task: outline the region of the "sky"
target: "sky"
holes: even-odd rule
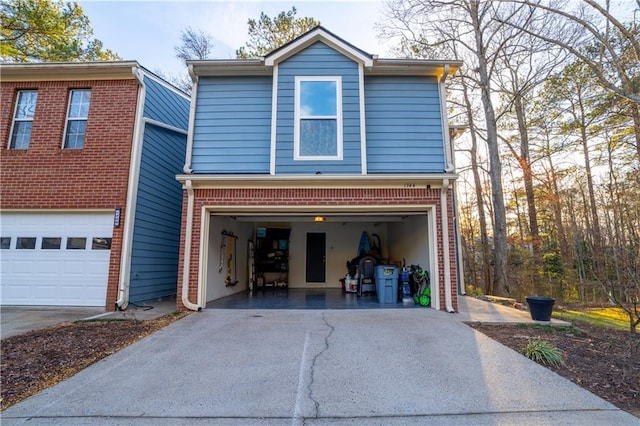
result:
[[[151,71],[160,71],[165,75],[176,75],[184,73],[185,68],[175,56],[174,47],[180,44],[180,32],[189,26],[197,30],[202,30],[212,36],[214,46],[211,58],[220,59],[235,58],[235,51],[248,41],[247,19],[257,19],[262,11],[272,17],[295,6],[297,10],[297,17],[312,17],[319,21],[325,28],[359,48],[371,54],[376,54],[382,57],[390,56],[390,44],[385,44],[378,39],[375,24],[383,20],[383,0],[321,1],[298,0],[294,2],[266,1],[135,1],[112,0],[108,1],[80,0],[80,4],[89,20],[94,31],[94,37],[102,41],[105,48],[112,50],[125,60],[136,60],[143,66]]]

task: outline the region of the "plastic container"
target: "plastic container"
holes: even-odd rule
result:
[[[388,304],[397,303],[398,287],[398,270],[396,265],[381,265],[376,267],[376,290],[378,302],[382,304]]]
[[[538,321],[550,321],[551,319],[554,302],[555,299],[550,297],[532,296],[528,296],[526,300],[529,307],[530,313],[532,319]]]

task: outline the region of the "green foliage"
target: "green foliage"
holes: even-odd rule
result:
[[[2,2],[0,13],[1,28],[0,33],[0,59],[4,61],[19,62],[40,61],[44,62],[63,61],[90,61],[119,59],[117,55],[109,50],[103,50],[102,41],[91,38],[93,34],[88,17],[84,15],[83,9],[76,3],[52,2],[44,0],[8,0]]]
[[[558,367],[564,364],[562,351],[551,344],[545,341],[538,339],[534,339],[529,342],[521,352],[528,358],[538,363]]]
[[[263,56],[298,37],[321,23],[310,17],[296,18],[296,8],[292,7],[290,11],[281,13],[272,19],[263,12],[258,20],[252,19],[248,19],[248,28],[249,40],[244,46],[239,48],[235,53],[238,59],[255,58]]]

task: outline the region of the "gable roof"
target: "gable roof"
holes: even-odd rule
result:
[[[272,66],[287,59],[302,50],[319,41],[331,47],[356,62],[361,63],[366,67],[371,67],[373,64],[373,56],[366,52],[356,47],[319,25],[297,38],[276,49],[268,54],[264,58],[264,62],[266,66]]]
[[[317,26],[304,34],[269,53],[265,57],[248,59],[202,60],[191,60],[187,61],[189,72],[194,80],[199,76],[261,76],[272,75],[275,66],[315,43],[319,42],[323,43],[363,66],[366,75],[404,75],[435,76],[439,81],[455,73],[463,61],[385,58],[380,58],[354,46],[321,26]]]

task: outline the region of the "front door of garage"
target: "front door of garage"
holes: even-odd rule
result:
[[[311,283],[324,283],[326,280],[326,233],[307,233],[306,244],[306,282]]]

